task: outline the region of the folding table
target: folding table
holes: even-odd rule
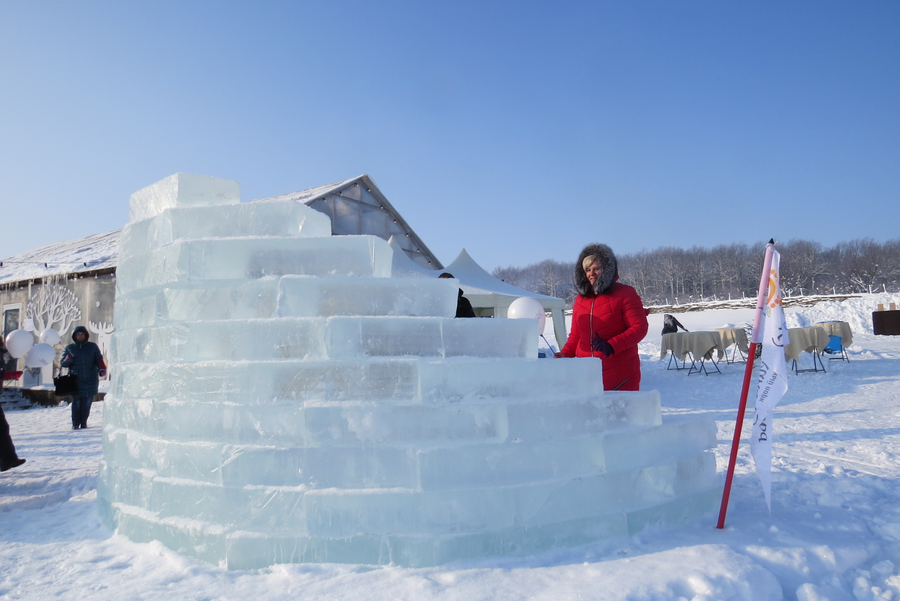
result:
[[[716,372],[721,373],[713,355],[714,350],[718,359],[722,359],[725,351],[720,334],[715,331],[681,332],[663,334],[661,344],[660,359],[664,359],[667,353],[672,352],[667,369],[671,369],[674,361],[676,370],[688,369],[688,375],[701,372],[709,375],[705,361],[710,360]],[[686,361],[690,354],[691,366],[687,368]]]
[[[818,326],[787,329],[790,343],[784,347],[785,361],[791,361],[791,368],[794,373],[826,371],[821,358],[821,353],[829,343],[830,337],[822,327]],[[813,358],[813,368],[800,370],[798,360],[802,352],[809,352]]]
[[[749,343],[745,329],[738,327],[725,327],[714,330],[719,333],[721,337],[723,346],[726,350],[725,357],[727,363],[742,362],[746,361],[746,354],[749,350]],[[727,348],[732,347],[731,357],[728,356]],[[741,359],[737,359],[738,354],[740,354]]]

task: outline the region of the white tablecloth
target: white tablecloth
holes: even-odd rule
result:
[[[793,360],[797,360],[802,352],[811,352],[816,351],[820,354],[827,345],[829,341],[829,336],[824,328],[817,326],[802,328],[794,328],[788,329],[788,333],[790,340],[790,344],[784,347],[785,358],[788,363]]]
[[[664,359],[668,351],[672,351],[673,355],[681,361],[685,359],[686,355],[690,352],[694,359],[698,360],[703,357],[711,358],[713,349],[717,352],[717,358],[720,359],[724,356],[725,348],[723,344],[721,335],[717,331],[701,332],[680,332],[664,334],[662,337],[660,359]]]
[[[816,324],[816,326],[823,328],[829,336],[840,336],[842,340],[842,346],[845,348],[849,347],[853,341],[852,332],[848,322],[842,321],[832,321],[830,322],[821,322]]]

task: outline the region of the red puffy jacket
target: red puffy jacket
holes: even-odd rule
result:
[[[570,335],[561,352],[568,357],[599,357],[602,361],[604,390],[639,390],[641,374],[638,344],[645,336],[648,330],[647,313],[639,296],[632,287],[616,282],[604,293],[594,296],[577,295],[574,304]],[[608,357],[590,347],[594,333],[598,333],[600,337],[610,343],[614,352]]]

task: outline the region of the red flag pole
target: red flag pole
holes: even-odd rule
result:
[[[741,394],[738,410],[729,462],[717,526],[718,529],[723,529],[727,510],[740,441],[746,406],[759,337],[759,328],[763,313],[769,281],[772,259],[772,250],[775,244],[774,238],[767,243],[762,275],[760,282],[756,309]]]

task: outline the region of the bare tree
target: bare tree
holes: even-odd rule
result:
[[[67,288],[54,279],[49,282],[45,281],[34,295],[32,295],[26,307],[26,317],[32,319],[37,332],[40,332],[47,328],[54,327],[62,335],[66,333],[70,325],[81,317],[81,311],[78,307],[78,300],[73,291]]]
[[[679,285],[679,281],[684,281],[679,275],[679,271],[676,256],[682,250],[675,247],[663,247],[653,251],[652,256],[654,267],[655,278],[658,283],[656,287],[660,294],[674,303],[676,298],[681,292]]]
[[[533,274],[534,282],[535,287],[533,291],[550,296],[561,298],[566,298],[572,290],[572,283],[571,266],[566,263],[548,259],[528,267]]]
[[[871,292],[873,287],[877,289],[883,272],[886,272],[884,252],[882,246],[869,238],[865,238],[843,243],[838,245],[842,269],[842,273],[854,292]]]
[[[652,257],[645,249],[638,253],[630,255],[624,255],[619,258],[619,268],[623,283],[627,283],[633,286],[641,297],[645,299],[655,296],[655,283],[653,277],[653,262]]]
[[[525,276],[526,270],[521,267],[510,266],[502,268],[495,268],[491,275],[511,285],[519,287],[523,287],[526,278]]]
[[[883,280],[881,284],[885,288],[890,287],[896,291],[900,286],[900,239],[887,241],[883,247],[883,267],[882,272]]]
[[[795,239],[779,246],[779,251],[781,255],[781,278],[782,286],[786,294],[790,295],[803,292],[812,293],[816,292],[816,280],[828,274],[828,268],[823,256],[824,252],[823,246],[819,243],[805,240]]]
[[[750,245],[739,243],[717,246],[710,249],[695,246],[689,249],[662,247],[649,251],[619,255],[619,269],[622,282],[634,286],[646,304],[682,303],[703,298],[756,297],[765,253],[765,242]],[[816,242],[798,239],[778,245],[782,260],[782,283],[786,293],[861,292],[900,288],[900,238],[881,244],[869,239],[855,240],[827,248]],[[493,275],[522,288],[564,298],[570,303],[576,294],[571,286],[572,265],[549,260],[522,268],[510,267],[495,270]]]

